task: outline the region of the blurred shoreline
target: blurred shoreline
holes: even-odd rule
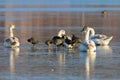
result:
[[[18,26],[60,26],[58,27],[63,26],[79,26],[83,24],[83,21],[85,25],[94,26],[114,26],[112,27],[120,26],[119,21],[120,23],[120,17],[119,19],[120,13],[120,11],[108,11],[108,15],[106,17],[102,17],[101,11],[96,11],[94,12],[17,12],[19,13],[15,12],[9,12],[1,13],[0,16],[0,26],[5,26],[10,24],[14,24]],[[83,20],[84,17],[84,21]],[[84,13],[84,16],[83,15]]]
[[[17,28],[19,27],[18,33],[22,33],[20,35],[23,37],[26,37],[31,35],[35,35],[39,36],[40,34],[44,34],[45,37],[47,34],[47,33],[42,31],[45,31],[40,28],[43,27],[51,27],[50,31],[49,29],[48,31],[48,35],[54,35],[58,29],[63,28],[67,30],[69,32],[67,33],[73,32],[78,35],[80,35],[79,33],[80,29],[83,25],[85,25],[97,28],[100,27],[101,29],[101,30],[97,32],[109,34],[111,35],[111,33],[108,28],[109,27],[112,32],[113,32],[112,35],[116,35],[119,34],[118,30],[117,30],[120,25],[119,23],[120,21],[119,15],[120,17],[120,11],[119,9],[120,5],[81,5],[61,4],[56,5],[58,4],[51,5],[53,4],[47,5],[48,4],[44,5],[32,4],[27,5],[23,4],[19,5],[15,4],[10,4],[8,5],[0,5],[0,27],[6,27],[6,28],[11,24],[13,24],[17,26]],[[38,33],[34,32],[35,34],[31,31],[31,33],[28,33],[29,31],[28,27],[32,29],[36,27],[40,27]],[[104,10],[105,10],[107,11],[107,15],[105,16],[104,17],[102,13]],[[3,31],[6,37],[9,33],[9,31],[7,30],[5,30],[5,34]],[[22,42],[23,42],[27,39],[25,38]],[[114,27],[114,29],[112,29],[110,28]],[[27,34],[25,35],[23,36],[23,34]],[[76,28],[73,27],[78,27]],[[106,28],[107,26],[107,29],[104,28]],[[79,27],[80,25],[80,28]],[[54,28],[56,29],[53,29]]]
[[[109,27],[107,26],[112,26],[117,27],[115,26],[120,26],[119,21],[120,23],[120,17],[119,19],[120,11],[120,5],[74,5],[62,4],[56,5],[58,4],[52,5],[19,5],[13,4],[15,5],[8,4],[10,5],[0,5],[0,26],[6,26],[11,24],[15,24],[17,26],[53,26],[53,27],[57,26],[61,27],[66,26],[80,26],[84,24],[90,26],[99,26],[103,27],[104,26]],[[103,10],[107,10],[108,15],[105,17],[102,16],[102,11],[105,11]]]

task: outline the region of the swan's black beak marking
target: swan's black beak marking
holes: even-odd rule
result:
[[[87,27],[88,26],[84,26],[82,30],[80,31],[82,32],[86,31]]]

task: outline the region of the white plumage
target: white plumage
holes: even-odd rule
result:
[[[10,36],[4,40],[4,46],[9,48],[13,48],[21,46],[20,45],[20,43],[18,38],[14,36],[13,31],[13,30],[15,27],[15,25],[11,25],[10,28]]]
[[[95,41],[93,41],[89,39],[90,31],[91,30],[87,29],[83,32],[85,32],[85,39],[81,44],[79,47],[81,51],[89,52],[93,52],[96,51],[96,46],[94,42]]]
[[[90,36],[90,40],[93,40],[97,46],[98,45],[105,46],[109,44],[113,37],[114,36],[111,36],[109,37],[103,34],[95,34],[95,30],[93,28],[86,26],[83,28],[90,30],[90,34],[91,32]]]

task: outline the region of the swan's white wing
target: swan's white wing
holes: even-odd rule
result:
[[[4,44],[5,47],[18,47],[20,44],[19,39],[16,37],[12,37],[5,39]]]
[[[79,47],[81,51],[91,51],[89,52],[93,51],[96,51],[96,46],[94,42],[95,41],[90,40],[86,40],[82,43],[81,43],[80,47]]]
[[[108,45],[110,41],[111,41],[113,37],[108,37],[105,35],[99,34],[94,35],[96,36],[92,36],[91,35],[90,40],[93,40],[94,41],[96,45]]]

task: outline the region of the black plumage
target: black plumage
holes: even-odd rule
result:
[[[52,39],[52,43],[58,47],[59,46],[65,46],[63,44],[65,39],[64,36],[60,37],[58,36],[54,36]]]
[[[83,41],[78,37],[73,34],[72,33],[72,37],[68,36],[66,37],[65,42],[67,45],[67,46],[71,48],[76,46]]]
[[[53,42],[51,41],[53,40],[48,39],[50,40],[46,40],[45,43],[49,48]]]
[[[65,38],[64,36],[60,37],[58,36],[54,36],[53,38],[45,41],[45,44],[50,47],[52,44],[53,44],[58,47],[60,46],[64,46],[64,42]]]
[[[26,40],[34,46],[39,43],[39,41],[33,37],[30,38]]]
[[[57,36],[53,36],[52,39],[46,40],[45,43],[46,45],[51,46],[51,44],[53,44],[58,47],[60,46],[64,46],[64,43],[63,45],[65,38],[65,30],[61,30],[59,31]]]

